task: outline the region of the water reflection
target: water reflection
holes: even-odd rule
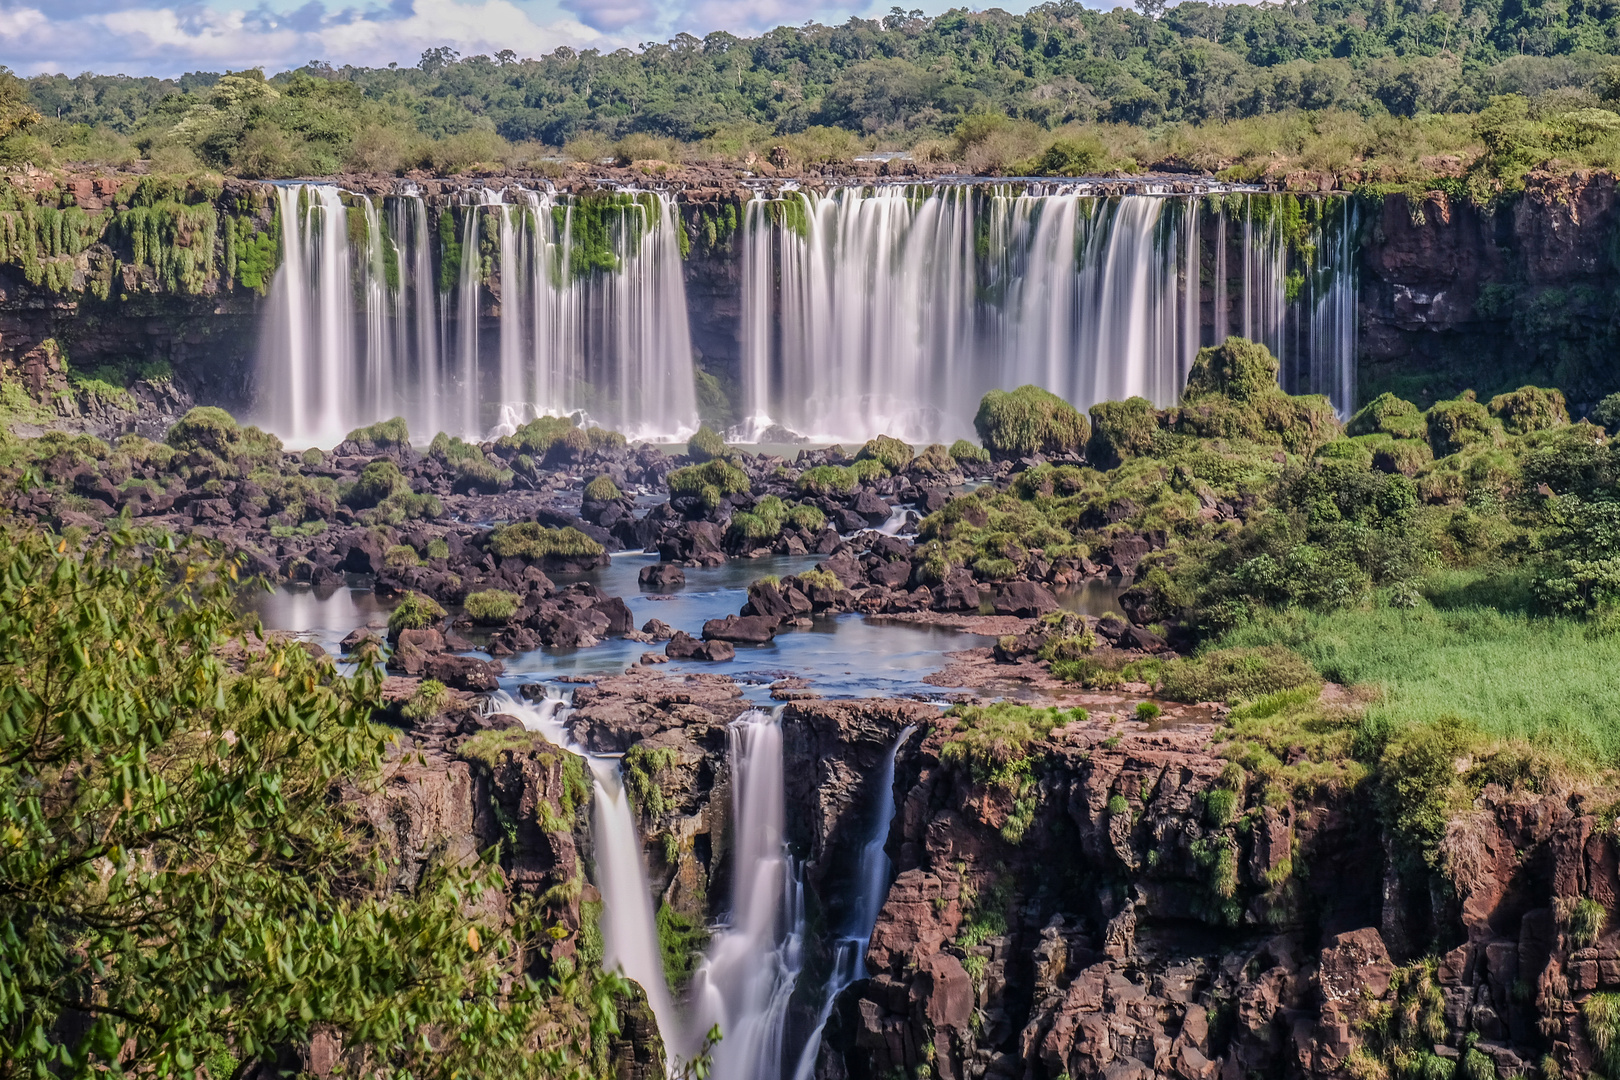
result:
[[[988,644],[986,637],[933,627],[869,622],[855,614],[816,618],[809,628],[786,628],[767,646],[738,645],[736,659],[726,662],[670,661],[662,671],[704,671],[738,678],[750,700],[768,700],[768,682],[786,675],[801,675],[823,696],[864,696],[941,695],[943,691],[922,681],[945,664],[944,653]],[[638,627],[655,618],[698,637],[705,621],[736,613],[745,601],[747,585],[765,575],[788,576],[814,567],[818,556],[733,560],[715,568],[686,568],[687,586],[669,594],[643,593],[637,580],[641,567],[657,562],[656,555],[625,553],[613,556],[610,566],[585,574],[555,576],[558,586],[589,580],[607,595],[623,596]],[[357,587],[318,592],[306,586],[286,586],[248,600],[269,630],[290,631],[337,654],[339,641],[356,627],[386,627],[388,608],[367,589]],[[646,652],[663,653],[663,643],[640,643],[611,638],[590,649],[543,649],[505,659],[503,685],[510,689],[525,683],[621,672]]]

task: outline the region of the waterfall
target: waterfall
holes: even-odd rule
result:
[[[788,1006],[800,971],[804,924],[802,879],[784,848],[784,794],[782,740],[779,715],[752,709],[733,722],[728,731],[728,748],[732,767],[733,891],[729,923],[715,934],[693,984],[694,1032],[703,1032],[716,1023],[724,1036],[714,1051],[714,1080],[774,1080],[782,1075],[784,1029]]]
[[[1163,407],[1176,402],[1197,349],[1236,332],[1268,344],[1303,392],[1326,392],[1343,411],[1353,400],[1354,341],[1355,285],[1352,242],[1334,244],[1324,226],[1298,252],[1290,250],[1280,197],[1239,193],[1213,196],[1150,194],[1103,197],[1082,184],[847,187],[821,195],[794,190],[753,198],[745,209],[742,244],[742,367],[745,422],[732,434],[746,440],[772,421],[817,440],[850,442],[885,433],[922,443],[969,434],[976,401],[988,389],[1036,382],[1081,407],[1140,394]],[[1311,246],[1332,248],[1343,272],[1332,275],[1332,295],[1315,293],[1296,303],[1297,283],[1288,270]],[[1213,247],[1209,322],[1203,318],[1206,231]],[[1308,334],[1288,333],[1301,318],[1322,323]]]
[[[537,705],[521,701],[502,691],[491,696],[490,709],[518,717],[527,729],[538,732],[554,745],[584,758],[594,777],[593,822],[597,887],[603,898],[602,928],[604,951],[603,966],[610,971],[616,967],[643,988],[666,1045],[673,1052],[682,1025],[666,983],[646,867],[617,758],[588,754],[569,739],[561,719],[567,706],[566,698],[549,697]]]
[[[854,880],[856,890],[852,904],[833,944],[834,966],[825,988],[823,1001],[816,1025],[798,1060],[792,1080],[812,1080],[825,1024],[840,993],[852,983],[865,977],[864,959],[869,939],[888,892],[891,864],[885,849],[896,806],[893,791],[896,758],[900,748],[917,729],[908,725],[900,733],[888,751],[883,769],[874,783],[875,812],[870,833],[861,851]]]
[[[282,239],[281,268],[273,279],[260,350],[256,419],[292,446],[333,445],[354,428],[402,414],[419,442],[444,429],[474,440],[505,433],[535,416],[585,413],[633,439],[685,439],[697,426],[696,394],[675,201],[667,193],[602,193],[577,197],[517,188],[474,191],[431,227],[427,205],[412,188],[390,197],[383,206],[325,184],[291,184],[276,188]],[[585,226],[607,257],[576,259],[581,200],[594,207]],[[460,267],[447,281],[435,271],[455,245],[460,249]]]

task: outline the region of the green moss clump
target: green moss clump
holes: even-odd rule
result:
[[[711,490],[721,496],[751,492],[751,485],[746,473],[725,460],[715,459],[700,465],[689,466],[674,470],[667,475],[666,481],[672,496],[702,496]]]
[[[1219,395],[1237,403],[1254,404],[1278,392],[1277,374],[1279,365],[1265,345],[1236,337],[1229,337],[1221,344],[1200,349],[1189,372],[1184,394],[1186,400],[1211,395]]]
[[[621,497],[622,493],[611,477],[601,475],[594,478],[586,484],[583,490],[583,497],[586,501],[603,502],[610,502]]]
[[[730,532],[742,540],[756,544],[767,544],[779,536],[787,518],[788,511],[786,505],[777,496],[765,496],[758,501],[752,511],[740,511],[732,515]]]
[[[805,470],[799,477],[797,483],[798,490],[802,493],[819,496],[838,494],[848,494],[853,491],[857,481],[855,473],[844,466],[822,465]]]
[[[1099,468],[1112,468],[1129,457],[1151,454],[1159,429],[1157,413],[1147,398],[1133,397],[1122,402],[1102,402],[1090,409],[1091,432],[1086,451],[1088,459]]]
[[[198,405],[189,411],[169,429],[164,441],[179,452],[201,449],[223,456],[230,454],[240,440],[241,430],[234,417],[221,408]]]
[[[709,941],[710,935],[702,919],[679,913],[665,901],[661,903],[656,919],[661,952],[667,981],[672,992],[677,993],[688,983],[697,969]]]
[[[1570,421],[1564,395],[1558,389],[1545,389],[1527,385],[1511,393],[1499,395],[1491,399],[1488,405],[1489,413],[1501,422],[1509,435],[1520,435],[1567,425]]]
[[[943,444],[934,443],[927,446],[913,458],[906,467],[907,471],[933,477],[947,477],[960,472],[957,462]]]
[[[409,434],[406,422],[401,416],[350,431],[345,440],[356,443],[367,453],[400,449],[409,445]]]
[[[444,463],[453,475],[452,488],[461,493],[476,489],[489,493],[506,489],[512,483],[513,473],[485,455],[479,446],[442,433],[435,436],[429,447],[429,455]]]
[[[517,610],[521,599],[512,592],[496,589],[491,589],[467,594],[464,604],[467,613],[477,623],[491,625],[504,624]]]
[[[1436,459],[1447,457],[1475,444],[1494,442],[1500,429],[1485,406],[1477,402],[1471,391],[1457,399],[1437,403],[1426,413],[1427,436]]]
[[[396,494],[408,494],[410,490],[408,482],[399,469],[392,461],[378,460],[366,465],[357,480],[343,493],[343,502],[358,509],[375,507]]]
[[[949,451],[950,456],[956,461],[963,464],[988,464],[991,459],[990,453],[982,447],[964,439],[958,439],[951,444]]]
[[[435,600],[413,592],[408,592],[390,615],[388,623],[389,640],[394,643],[403,630],[430,628],[447,613]]]
[[[1427,438],[1427,430],[1422,411],[1415,405],[1386,391],[1358,410],[1347,426],[1347,435],[1360,436],[1381,433],[1397,439]]]
[[[1053,455],[1077,454],[1084,449],[1089,436],[1089,423],[1071,404],[1041,388],[1027,384],[1011,391],[992,390],[982,399],[974,420],[975,428],[984,446],[993,457],[1012,458],[1036,454]]]
[[[911,446],[897,439],[882,434],[865,443],[856,456],[856,461],[872,460],[878,462],[891,474],[897,474],[903,471],[912,460],[914,451]]]
[[[687,445],[687,452],[693,463],[704,463],[723,456],[726,450],[724,438],[704,424],[690,438]]]
[[[678,752],[672,747],[652,748],[638,742],[627,751],[621,763],[626,787],[637,810],[644,818],[655,819],[664,815],[670,807],[664,788],[665,779],[678,763]]]
[[[392,545],[385,553],[384,564],[389,569],[404,569],[420,565],[420,557],[414,548],[407,544]]]
[[[448,543],[442,538],[435,538],[427,544],[426,555],[427,559],[447,559],[450,553]]]
[[[552,556],[563,557],[598,556],[604,551],[600,544],[572,526],[554,530],[530,521],[495,529],[489,538],[489,550],[500,557],[520,557],[530,561],[539,561]]]
[[[811,504],[799,503],[786,508],[785,522],[795,528],[809,532],[820,532],[826,524],[825,514],[820,508]]]
[[[437,715],[443,711],[449,699],[448,689],[443,683],[432,679],[426,679],[421,682],[410,698],[401,709],[402,714],[407,720],[422,721]]]

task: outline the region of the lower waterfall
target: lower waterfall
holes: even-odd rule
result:
[[[885,850],[896,807],[893,791],[896,758],[900,748],[917,729],[908,725],[900,733],[888,752],[883,770],[874,782],[875,812],[871,830],[861,852],[854,881],[857,890],[852,904],[833,944],[833,969],[826,986],[817,1022],[798,1060],[792,1080],[813,1080],[823,1030],[840,993],[852,983],[866,976],[864,958],[873,929],[887,895],[891,865]]]
[[[780,712],[748,711],[730,725],[727,746],[731,762],[734,841],[732,905],[728,924],[716,933],[694,980],[692,998],[695,1033],[718,1024],[723,1040],[714,1048],[712,1076],[717,1080],[774,1080],[782,1075],[784,1027],[789,1003],[801,969],[804,928],[802,879],[783,846],[785,806]]]

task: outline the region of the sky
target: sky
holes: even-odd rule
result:
[[[840,23],[852,15],[871,17],[889,12],[893,0],[278,0],[0,0],[0,62],[19,75],[92,72],[174,76],[190,71],[263,67],[268,75],[315,60],[371,66],[414,65],[424,49],[447,45],[465,56],[511,49],[521,58],[539,56],[561,46],[609,50],[669,39],[682,31],[701,36],[718,28],[748,36],[782,24]],[[945,0],[907,0],[905,7],[936,14],[952,7],[987,5]],[[1001,6],[1021,10],[1029,4],[1003,1]]]

